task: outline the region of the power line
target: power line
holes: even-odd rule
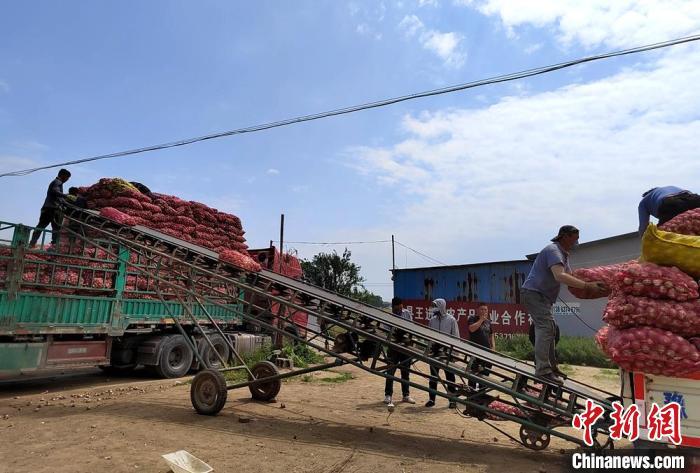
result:
[[[294,244],[317,245],[339,245],[362,244],[369,244],[384,243],[388,243],[392,240],[376,240],[374,241],[358,241],[336,242],[320,242],[298,241],[285,241],[285,244],[289,243],[290,244]]]
[[[395,239],[395,243],[419,255],[431,261],[439,264],[445,266],[449,266],[449,265],[429,256],[414,249],[396,240]]]
[[[352,113],[359,111],[387,106],[405,101],[451,93],[477,87],[521,79],[547,73],[585,63],[605,59],[659,49],[700,40],[700,35],[694,35],[667,41],[655,43],[643,46],[585,57],[578,59],[516,72],[456,85],[367,103],[314,114],[306,115],[197,137],[97,156],[0,174],[0,177],[17,176],[23,176],[37,171],[100,160],[126,156],[187,145],[203,141],[241,134],[257,132],[274,128],[336,116]]]

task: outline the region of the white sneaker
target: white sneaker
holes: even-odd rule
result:
[[[392,404],[392,396],[386,395],[383,402],[386,404]]]
[[[416,400],[409,396],[405,396],[402,398],[402,402],[412,404],[416,404]]]

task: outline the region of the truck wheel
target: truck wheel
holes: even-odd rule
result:
[[[192,405],[199,414],[206,415],[215,415],[220,412],[226,403],[227,395],[227,391],[226,382],[224,376],[218,371],[210,369],[205,369],[197,374],[194,378],[191,387],[190,397]]]
[[[191,349],[182,335],[170,335],[163,343],[160,354],[158,363],[155,368],[158,375],[164,378],[175,378],[184,376],[189,370],[192,364],[193,354]]]
[[[279,379],[274,380],[262,383],[252,383],[249,387],[253,399],[263,401],[272,401],[277,395],[281,388],[281,380]],[[262,361],[255,364],[251,370],[256,379],[270,377],[278,375],[279,373],[276,366],[272,363],[268,361]]]
[[[202,339],[202,357],[207,365],[206,368],[219,369],[224,367],[219,358],[206,341]],[[217,351],[226,362],[228,362],[230,355],[230,350],[225,340],[218,334],[208,336]]]

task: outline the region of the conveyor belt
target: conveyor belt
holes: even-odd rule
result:
[[[167,268],[172,277],[157,273],[162,286],[173,290],[181,300],[209,301],[208,297],[221,297],[219,285],[233,289],[232,296],[245,301],[243,318],[273,332],[288,334],[284,330],[295,324],[290,315],[296,311],[303,311],[318,318],[323,328],[317,332],[310,332],[310,338],[293,337],[345,363],[350,363],[379,376],[399,380],[389,371],[396,366],[390,355],[391,351],[410,354],[415,362],[420,361],[455,375],[457,381],[453,384],[440,377],[439,383],[452,391],[435,393],[467,408],[521,423],[521,433],[544,432],[581,444],[580,439],[553,429],[560,426],[570,426],[573,415],[583,410],[587,398],[603,406],[607,416],[612,410],[612,402],[617,396],[568,378],[561,386],[547,384],[535,377],[533,365],[484,348],[467,341],[441,333],[316,286],[269,271],[247,272],[219,260],[217,253],[143,226],[129,227],[119,225],[92,211],[84,211],[75,219],[84,225],[86,232],[97,232],[100,237],[117,239],[121,244],[153,262],[152,267]],[[491,411],[488,404],[494,396],[522,411],[522,418]],[[428,391],[427,382],[430,376],[412,365],[411,372],[424,379],[421,383],[410,383],[415,388]],[[479,373],[471,367],[488,362],[493,368]],[[409,335],[398,342],[393,336],[399,330]],[[607,436],[607,427],[601,423],[596,432]]]

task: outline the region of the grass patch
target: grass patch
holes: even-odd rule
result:
[[[568,375],[570,375],[574,373],[575,371],[575,367],[574,369],[571,365],[565,364],[559,364],[558,368],[564,373]]]
[[[303,382],[310,383],[314,382],[337,383],[342,383],[354,379],[353,374],[348,372],[343,372],[327,371],[338,375],[335,376],[323,377],[322,378],[316,377],[311,374],[302,375],[301,380]]]
[[[283,346],[281,357],[287,358],[291,359],[295,367],[302,368],[308,367],[311,364],[317,364],[324,363],[325,359],[321,354],[315,351],[305,344],[297,344],[296,346],[290,345]]]
[[[594,375],[594,378],[601,380],[616,380],[619,376],[619,372],[617,369],[601,368],[598,373]]]
[[[300,344],[293,346],[290,344],[284,346],[281,350],[280,357],[291,359],[295,368],[303,368],[307,367],[311,364],[319,364],[325,361],[323,356],[306,345]],[[241,355],[247,367],[252,368],[257,362],[270,360],[274,353],[274,348],[270,345],[263,346],[263,348],[252,353]],[[223,373],[226,380],[230,382],[242,382],[248,380],[248,374],[246,370],[241,368],[233,371],[227,371]],[[238,364],[238,360],[234,360],[233,363]],[[283,381],[287,381],[286,377]]]
[[[557,357],[560,364],[564,364],[586,366],[590,366],[602,368],[617,368],[599,348],[592,338],[581,337],[561,336],[560,340],[556,347]],[[515,335],[510,338],[496,338],[496,350],[519,359],[534,361],[534,349],[529,340],[528,335]]]

